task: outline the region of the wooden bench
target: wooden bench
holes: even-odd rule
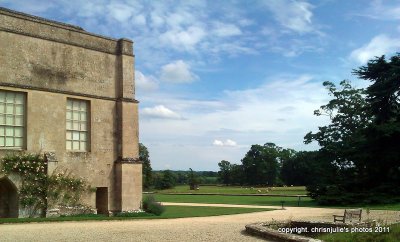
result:
[[[356,222],[357,219],[359,223],[361,221],[362,209],[345,209],[344,214],[345,215],[333,215],[334,219],[334,222],[342,222],[344,223],[349,222],[353,222],[353,218]]]

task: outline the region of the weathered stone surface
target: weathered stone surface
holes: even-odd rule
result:
[[[114,211],[139,209],[141,201],[141,165],[138,158],[138,103],[134,97],[134,67],[133,42],[127,39],[118,40],[89,33],[78,27],[0,8],[0,89],[26,93],[25,147],[22,151],[46,153],[49,161],[48,172],[67,170],[77,177],[85,178],[92,187],[108,187],[108,210]],[[90,146],[87,152],[74,152],[66,150],[66,108],[67,98],[71,98],[89,101]],[[119,172],[116,162],[122,159],[135,160],[136,164]],[[96,193],[92,192],[84,197],[83,203],[96,207]],[[0,157],[11,152],[20,152],[14,150],[0,149]]]

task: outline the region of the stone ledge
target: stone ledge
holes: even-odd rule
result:
[[[263,238],[272,240],[276,241],[301,242],[322,242],[321,240],[310,238],[307,237],[294,234],[286,233],[281,233],[274,229],[270,228],[269,228],[263,223],[256,223],[254,224],[250,224],[245,226],[246,230],[247,233],[258,236]]]

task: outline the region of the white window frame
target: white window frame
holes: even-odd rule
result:
[[[71,98],[67,98],[66,113],[66,150],[73,152],[90,152],[90,101],[86,100]]]
[[[26,93],[24,92],[13,91],[1,89],[0,92],[0,149],[6,149],[21,150],[25,149],[26,145]]]

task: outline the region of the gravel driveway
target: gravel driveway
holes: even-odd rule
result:
[[[246,224],[264,221],[276,220],[295,219],[332,220],[332,214],[338,214],[343,213],[343,209],[308,208],[298,207],[291,207],[284,210],[277,210],[244,214],[191,218],[144,220],[116,221],[65,222],[18,224],[10,224],[0,225],[0,241],[111,241],[178,241],[182,242],[191,241],[260,241],[256,238],[243,233]],[[395,216],[399,216],[398,212]]]

